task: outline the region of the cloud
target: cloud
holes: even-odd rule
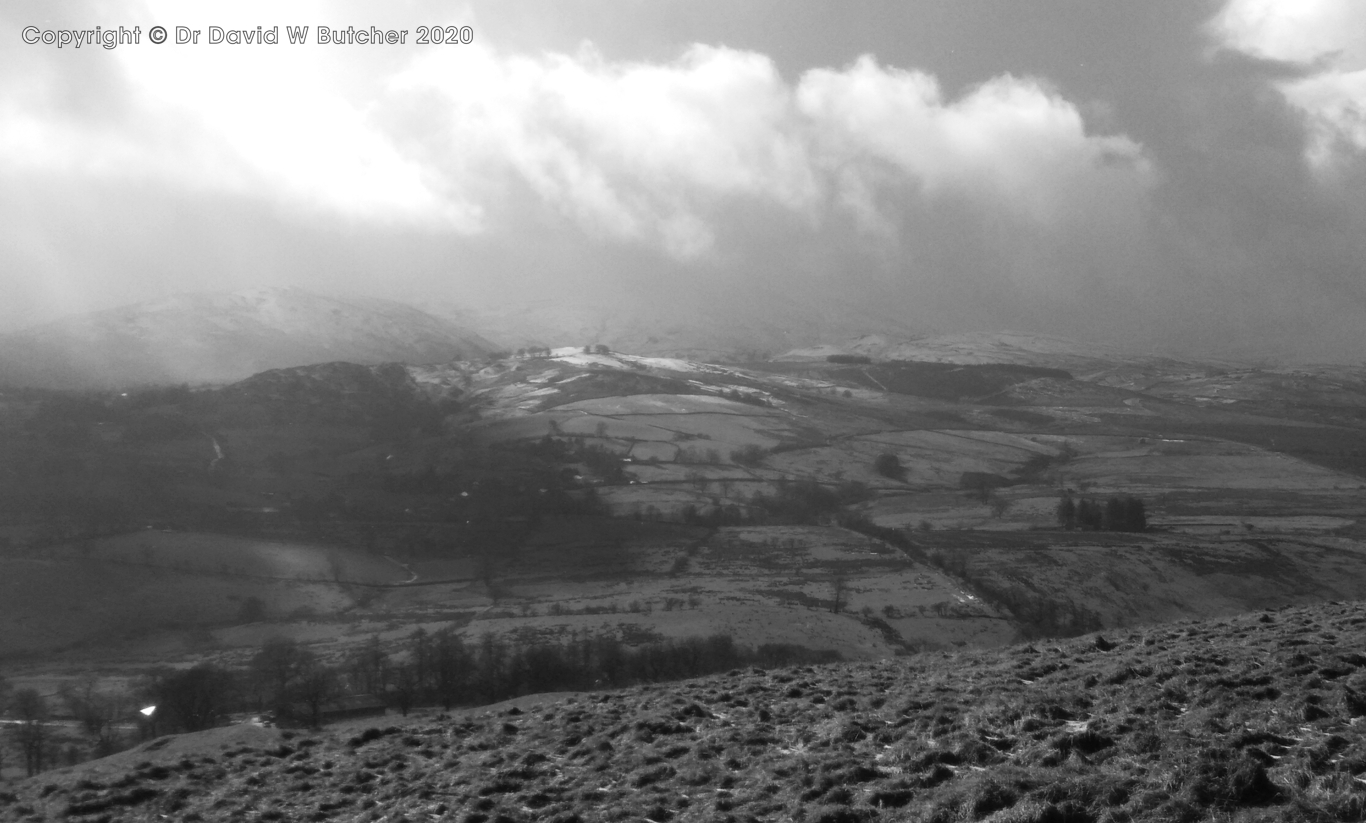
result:
[[[396,123],[422,122],[420,148],[429,167],[441,169],[449,188],[477,200],[510,181],[528,188],[542,201],[597,236],[659,244],[677,257],[701,256],[714,245],[718,207],[738,201],[760,203],[814,224],[846,211],[866,230],[895,236],[903,214],[939,197],[967,197],[989,212],[1001,211],[1047,232],[1088,220],[1098,206],[1131,209],[1154,180],[1153,168],[1139,145],[1126,137],[1089,135],[1077,107],[1036,80],[1003,75],[954,100],[945,99],[932,75],[880,66],[869,56],[841,69],[811,69],[789,86],[764,54],[695,44],[674,62],[659,64],[611,62],[587,46],[574,55],[506,56],[481,48],[431,54],[394,79]]]
[[[1088,136],[1079,110],[1037,80],[1004,75],[986,82],[955,101],[945,100],[935,79],[927,74],[881,67],[866,56],[843,70],[816,69],[804,75],[797,91],[798,107],[816,130],[826,168],[839,171],[845,202],[864,203],[870,191],[887,186],[911,186],[929,197],[944,192],[967,194],[985,206],[1006,209],[1042,228],[1054,228],[1083,216],[1099,197],[1126,203],[1153,183],[1154,171],[1139,145],[1124,136]]]
[[[24,217],[23,270],[73,303],[82,296],[202,288],[207,284],[336,279],[338,287],[468,294],[473,287],[523,296],[550,281],[572,282],[584,293],[669,280],[688,290],[740,279],[765,289],[858,299],[931,326],[1023,325],[1065,331],[1112,317],[1138,291],[1157,291],[1149,223],[1163,174],[1145,146],[1123,134],[1096,131],[1078,103],[1040,77],[1002,72],[962,91],[946,92],[934,74],[860,57],[847,64],[784,74],[769,55],[753,50],[695,43],[664,59],[614,60],[587,43],[571,51],[511,52],[479,38],[472,45],[420,48],[210,46],[26,52],[26,62],[49,67],[36,83],[13,72],[0,83],[0,182],[16,183],[0,205]],[[199,28],[269,25],[279,17],[267,4],[203,10],[148,0],[151,17]],[[300,21],[327,21],[326,8],[296,10]],[[59,220],[58,213],[91,215],[85,222]],[[21,192],[52,192],[26,205]],[[81,91],[97,78],[108,94]],[[470,22],[456,13],[429,22]]]
[[[1099,212],[1131,214],[1155,176],[1140,146],[1125,137],[1089,135],[1078,108],[1038,79],[1001,74],[957,99],[946,98],[933,75],[885,66],[866,56],[842,68],[813,69],[788,82],[767,54],[695,43],[670,61],[611,61],[587,43],[572,53],[513,54],[480,40],[460,47],[391,49],[350,46],[175,46],[64,50],[25,45],[25,67],[46,66],[47,72],[14,72],[0,88],[0,173],[146,183],[182,189],[188,194],[255,198],[288,213],[425,227],[464,236],[520,232],[534,210],[568,222],[594,242],[639,245],[687,262],[722,253],[735,209],[760,209],[814,230],[843,219],[892,241],[905,240],[905,217],[943,199],[966,198],[981,212],[1024,222],[1032,231],[1063,233]],[[164,0],[146,0],[145,9],[125,8],[128,23],[160,20],[197,29],[284,25],[272,4],[257,1],[194,11]],[[327,9],[313,2],[292,10],[299,20],[327,21]],[[467,9],[432,16],[431,23],[477,23]],[[96,78],[104,89],[101,105],[85,90]],[[46,22],[54,27],[82,25],[74,18]]]
[[[22,174],[45,173],[97,180],[161,181],[194,192],[254,195],[288,208],[321,211],[354,219],[422,223],[469,232],[479,230],[479,206],[436,195],[424,184],[423,170],[401,155],[367,115],[374,102],[364,86],[341,83],[322,46],[209,46],[204,35],[200,45],[125,46],[109,50],[23,46],[31,63],[47,68],[34,82],[18,82],[34,73],[13,76],[0,90],[0,170]],[[118,18],[146,29],[153,20],[173,21],[203,32],[211,25],[253,27],[273,17],[269,4],[245,3],[230,10],[188,10],[166,2],[148,2],[147,14],[126,10]],[[86,102],[74,111],[62,109],[62,100],[91,96],[82,89],[95,77],[116,88],[117,110],[101,113]],[[51,24],[84,28],[89,19],[72,19]]]
[[[718,199],[745,198],[776,204],[795,212],[809,211],[818,201],[820,184],[791,106],[791,94],[766,56],[696,44],[670,64],[611,62],[586,45],[573,55],[515,56],[480,47],[431,53],[408,68],[393,81],[395,113],[406,127],[420,120],[424,161],[442,172],[450,188],[489,198],[509,183],[526,186],[543,202],[595,236],[660,244],[679,258],[699,255],[711,247],[715,235],[707,217]]]
[[[1231,0],[1211,22],[1209,27],[1218,45],[1256,58],[1293,64],[1297,69],[1294,77],[1276,81],[1276,86],[1289,104],[1304,116],[1309,136],[1305,156],[1316,169],[1327,170],[1339,162],[1366,153],[1366,6],[1355,0],[1296,0],[1287,3],[1276,0]]]

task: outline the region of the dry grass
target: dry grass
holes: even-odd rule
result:
[[[987,652],[923,655],[877,663],[741,671],[675,684],[593,694],[362,731],[281,734],[277,741],[239,745],[208,734],[197,751],[186,739],[168,747],[155,741],[111,768],[97,763],[40,776],[0,793],[0,820],[306,820],[615,821],[619,820],[1034,821],[1360,820],[1366,804],[1366,656],[1366,605],[1355,603],[1293,609]]]

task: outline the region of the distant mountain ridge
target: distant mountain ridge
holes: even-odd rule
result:
[[[511,347],[604,344],[615,350],[646,356],[678,357],[711,362],[761,361],[794,348],[877,333],[904,339],[925,332],[890,314],[872,312],[842,301],[806,299],[799,295],[755,291],[738,283],[694,293],[665,287],[647,296],[623,292],[588,297],[550,298],[493,306],[435,306],[430,310]]]
[[[426,304],[422,308],[386,299],[322,295],[295,288],[268,288],[226,293],[183,294],[64,319],[0,336],[0,384],[71,389],[183,383],[204,384],[233,382],[264,371],[343,361],[368,366],[384,363],[426,364],[480,359],[494,351],[530,347],[605,345],[614,351],[715,363],[824,361],[831,355],[861,355],[875,362],[908,361],[965,365],[1009,365],[1063,369],[1089,381],[1130,388],[1179,375],[1185,380],[1249,366],[1227,362],[1195,362],[1047,335],[1003,331],[939,334],[896,317],[835,300],[811,302],[792,294],[758,293],[733,285],[697,293],[664,287],[649,296],[621,291],[591,296],[570,295],[496,305]]]
[[[900,360],[975,365],[999,364],[1054,367],[1083,371],[1100,367],[1108,368],[1117,363],[1177,363],[1170,358],[1157,355],[1139,355],[1108,346],[1050,335],[1004,332],[971,332],[926,336],[896,337],[884,334],[865,334],[838,344],[829,343],[790,350],[774,359],[784,361],[823,360],[832,355],[862,355],[876,361]]]
[[[184,294],[64,319],[0,336],[0,383],[51,388],[111,388],[143,384],[230,382],[269,370],[338,360],[370,365],[385,362],[427,363],[478,357],[497,348],[493,343],[455,323],[399,302],[374,298],[325,296],[294,288],[270,288],[227,293]]]

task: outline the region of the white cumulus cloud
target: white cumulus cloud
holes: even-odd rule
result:
[[[1301,76],[1276,83],[1287,102],[1303,114],[1311,137],[1305,152],[1311,163],[1323,170],[1344,156],[1366,151],[1366,4],[1356,0],[1230,0],[1209,26],[1220,45],[1259,58],[1299,64],[1304,68]]]
[[[1088,220],[1097,207],[1131,208],[1149,187],[1155,174],[1141,147],[1127,137],[1089,135],[1077,107],[1035,79],[1000,76],[953,101],[945,98],[933,76],[881,66],[867,56],[842,69],[811,69],[790,85],[763,54],[698,45],[668,64],[612,62],[587,46],[574,55],[506,56],[486,47],[430,54],[395,79],[396,121],[415,129],[427,163],[441,170],[451,191],[478,200],[512,179],[590,232],[606,237],[658,242],[678,257],[703,254],[712,246],[718,206],[752,200],[816,223],[835,210],[848,209],[868,228],[894,232],[900,207],[940,196],[968,197],[984,209],[1002,211],[1045,231]]]
[[[408,111],[431,126],[422,130],[426,162],[443,171],[452,190],[488,195],[509,175],[531,189],[541,200],[595,234],[622,239],[656,240],[681,257],[703,253],[713,242],[705,217],[718,198],[755,198],[797,211],[809,210],[818,199],[819,181],[794,118],[789,92],[770,60],[761,55],[698,45],[668,64],[613,63],[587,45],[573,55],[516,56],[480,47],[427,54],[394,80],[393,89]]]
[[[1128,138],[1088,135],[1078,108],[1032,79],[1004,75],[989,81],[955,101],[945,100],[935,79],[929,75],[881,67],[866,57],[844,70],[811,70],[802,79],[797,94],[800,110],[813,126],[828,169],[840,172],[846,200],[857,202],[882,185],[910,184],[926,193],[963,192],[1051,227],[1079,216],[1101,196],[1124,202],[1150,185],[1153,171],[1140,146]]]

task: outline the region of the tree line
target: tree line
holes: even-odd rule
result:
[[[752,649],[737,645],[729,634],[661,640],[632,646],[614,632],[583,633],[560,642],[519,643],[488,633],[469,644],[449,627],[432,633],[418,627],[400,643],[384,642],[374,636],[336,662],[328,663],[295,641],[279,638],[268,640],[244,668],[234,669],[208,664],[178,671],[165,670],[151,674],[145,694],[157,702],[160,731],[190,731],[214,726],[222,715],[234,711],[272,712],[282,718],[314,726],[321,724],[329,704],[347,695],[372,696],[404,714],[416,706],[438,705],[446,709],[466,705],[480,705],[530,693],[616,688],[638,683],[677,680],[749,665],[774,666],[839,660],[838,654],[783,644],[768,644]]]
[[[156,735],[204,730],[223,723],[233,713],[274,714],[281,722],[317,726],[324,722],[330,708],[345,697],[367,697],[404,714],[419,706],[453,707],[486,704],[525,694],[558,691],[583,691],[681,679],[747,666],[771,667],[840,661],[840,654],[788,644],[764,644],[754,649],[736,644],[729,634],[717,634],[630,644],[615,632],[581,633],[559,642],[521,643],[488,633],[469,643],[451,628],[430,632],[419,628],[397,643],[374,636],[338,659],[328,660],[293,640],[276,637],[265,642],[243,666],[207,662],[183,669],[164,667],[149,671],[130,691],[103,690],[93,677],[63,688],[55,698],[78,723],[80,737],[53,723],[54,702],[33,689],[12,690],[0,678],[0,707],[9,719],[0,743],[0,769],[12,753],[30,776],[52,767],[110,754]],[[155,711],[144,717],[137,708],[155,705]]]
[[[58,703],[65,706],[67,715],[75,720],[76,736],[68,725],[54,725],[53,701],[34,688],[14,689],[0,677],[0,713],[9,720],[0,732],[0,772],[10,763],[21,764],[26,774],[31,776],[58,765],[72,765],[90,756],[101,757],[122,750],[127,742],[122,729],[133,704],[133,696],[125,693],[100,689],[94,677],[63,685],[56,696]]]

